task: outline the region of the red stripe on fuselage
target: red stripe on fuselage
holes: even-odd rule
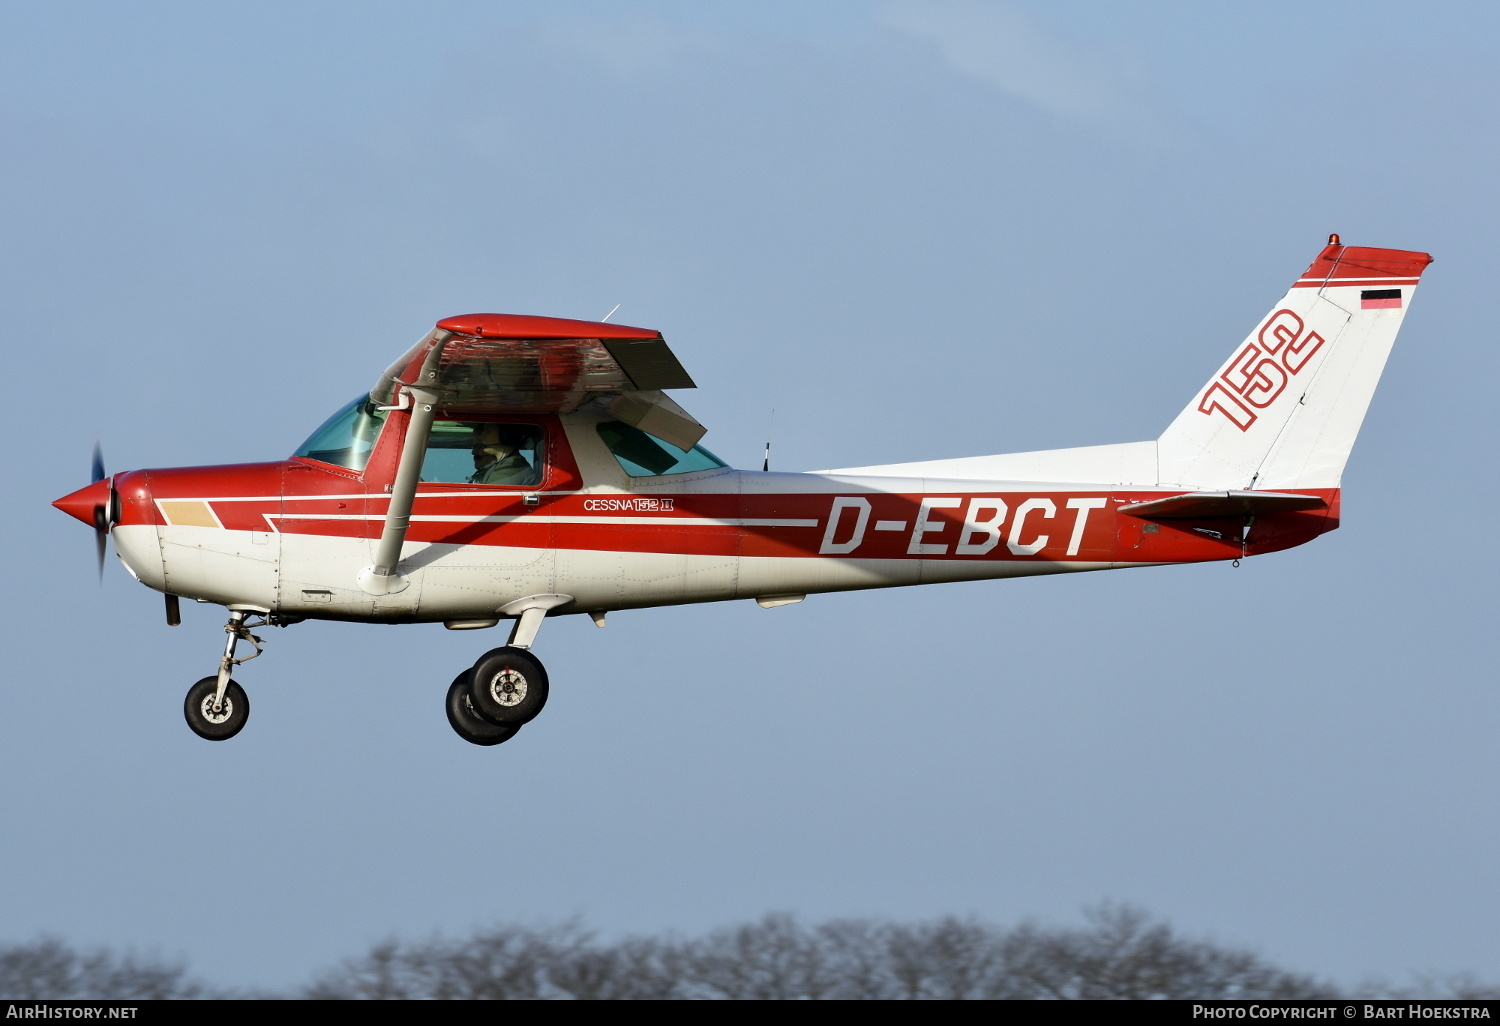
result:
[[[977,559],[1022,562],[1184,562],[1231,558],[1241,553],[1239,519],[1151,522],[1116,513],[1118,506],[1177,493],[1135,490],[909,493],[843,492],[755,495],[734,493],[637,496],[538,492],[536,506],[526,506],[522,493],[441,486],[418,492],[408,540],[441,544],[725,556],[884,559]],[[225,528],[340,538],[377,538],[390,496],[360,493],[356,477],[289,460],[285,463],[138,472],[118,478],[124,506],[122,523],[163,523],[152,499],[198,499],[208,502]],[[1337,490],[1310,490],[1329,501],[1331,510],[1261,515],[1254,524],[1248,552],[1265,552],[1301,544],[1337,525]],[[837,501],[842,507],[835,530],[827,529]]]

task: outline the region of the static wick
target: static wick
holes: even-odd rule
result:
[[[619,310],[622,303],[617,303],[613,309],[600,320],[603,322],[607,322],[612,315]]]

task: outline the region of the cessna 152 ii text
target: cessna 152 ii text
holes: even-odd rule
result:
[[[440,622],[458,631],[513,621],[507,645],[486,652],[447,688],[447,716],[458,735],[479,746],[503,743],[540,712],[548,694],[548,675],[531,650],[546,617],[584,613],[602,627],[608,610],[748,598],[768,607],[797,602],[812,593],[1242,558],[1302,544],[1339,526],[1340,477],[1412,294],[1431,258],[1425,253],[1345,246],[1335,237],[1159,437],[1152,441],[803,473],[734,470],[698,445],[705,429],[665,393],[694,385],[657,331],[605,323],[495,313],[445,318],[361,395],[331,417],[288,459],[259,464],[140,470],[105,476],[96,454],[94,483],[53,503],[97,530],[101,567],[106,533],[132,576],[166,596],[168,624],[177,624],[179,596],[226,606],[228,638],[218,671],[191,687],[184,707],[189,726],[202,737],[222,741],[242,729],[250,709],[243,689],[230,676],[240,641],[262,647],[252,628],[318,619],[389,623]]]

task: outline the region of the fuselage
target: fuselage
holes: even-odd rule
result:
[[[400,443],[397,421],[375,442],[366,467],[354,470],[304,457],[258,464],[132,471],[113,477],[120,504],[112,532],[120,558],[139,582],[170,595],[263,610],[279,617],[391,622],[487,620],[516,599],[541,594],[568,596],[553,615],[739,599],[776,604],[814,593],[1238,558],[1301,544],[1338,525],[1338,489],[1307,489],[1327,502],[1326,508],[1245,518],[1152,520],[1120,512],[1121,507],[1186,491],[1154,484],[1155,465],[1133,474],[1131,445],[1060,451],[1078,453],[1071,482],[1068,458],[1047,460],[1053,480],[1027,480],[1025,453],[998,464],[979,459],[808,473],[753,472],[720,467],[681,474],[630,477],[598,436],[598,416],[574,414],[525,419],[547,429],[546,474],[529,487],[425,482],[418,489],[399,567],[411,584],[397,594],[371,596],[355,582],[381,535]]]

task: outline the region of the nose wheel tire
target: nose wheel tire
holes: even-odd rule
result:
[[[546,702],[548,694],[548,678],[542,664],[525,650],[506,647],[489,651],[477,661],[470,672],[470,695],[474,711],[482,718],[496,724],[520,726],[539,714]]]
[[[458,674],[448,690],[446,701],[447,716],[451,726],[460,737],[473,744],[483,746],[498,745],[510,739],[520,730],[520,724],[494,724],[482,718],[475,712],[470,695],[471,670]]]
[[[216,675],[203,678],[191,687],[186,697],[184,709],[186,721],[191,730],[201,738],[216,741],[226,740],[234,736],[244,727],[249,715],[249,704],[247,694],[237,682],[230,680],[225,690],[221,707],[217,710],[213,708],[218,679]]]

